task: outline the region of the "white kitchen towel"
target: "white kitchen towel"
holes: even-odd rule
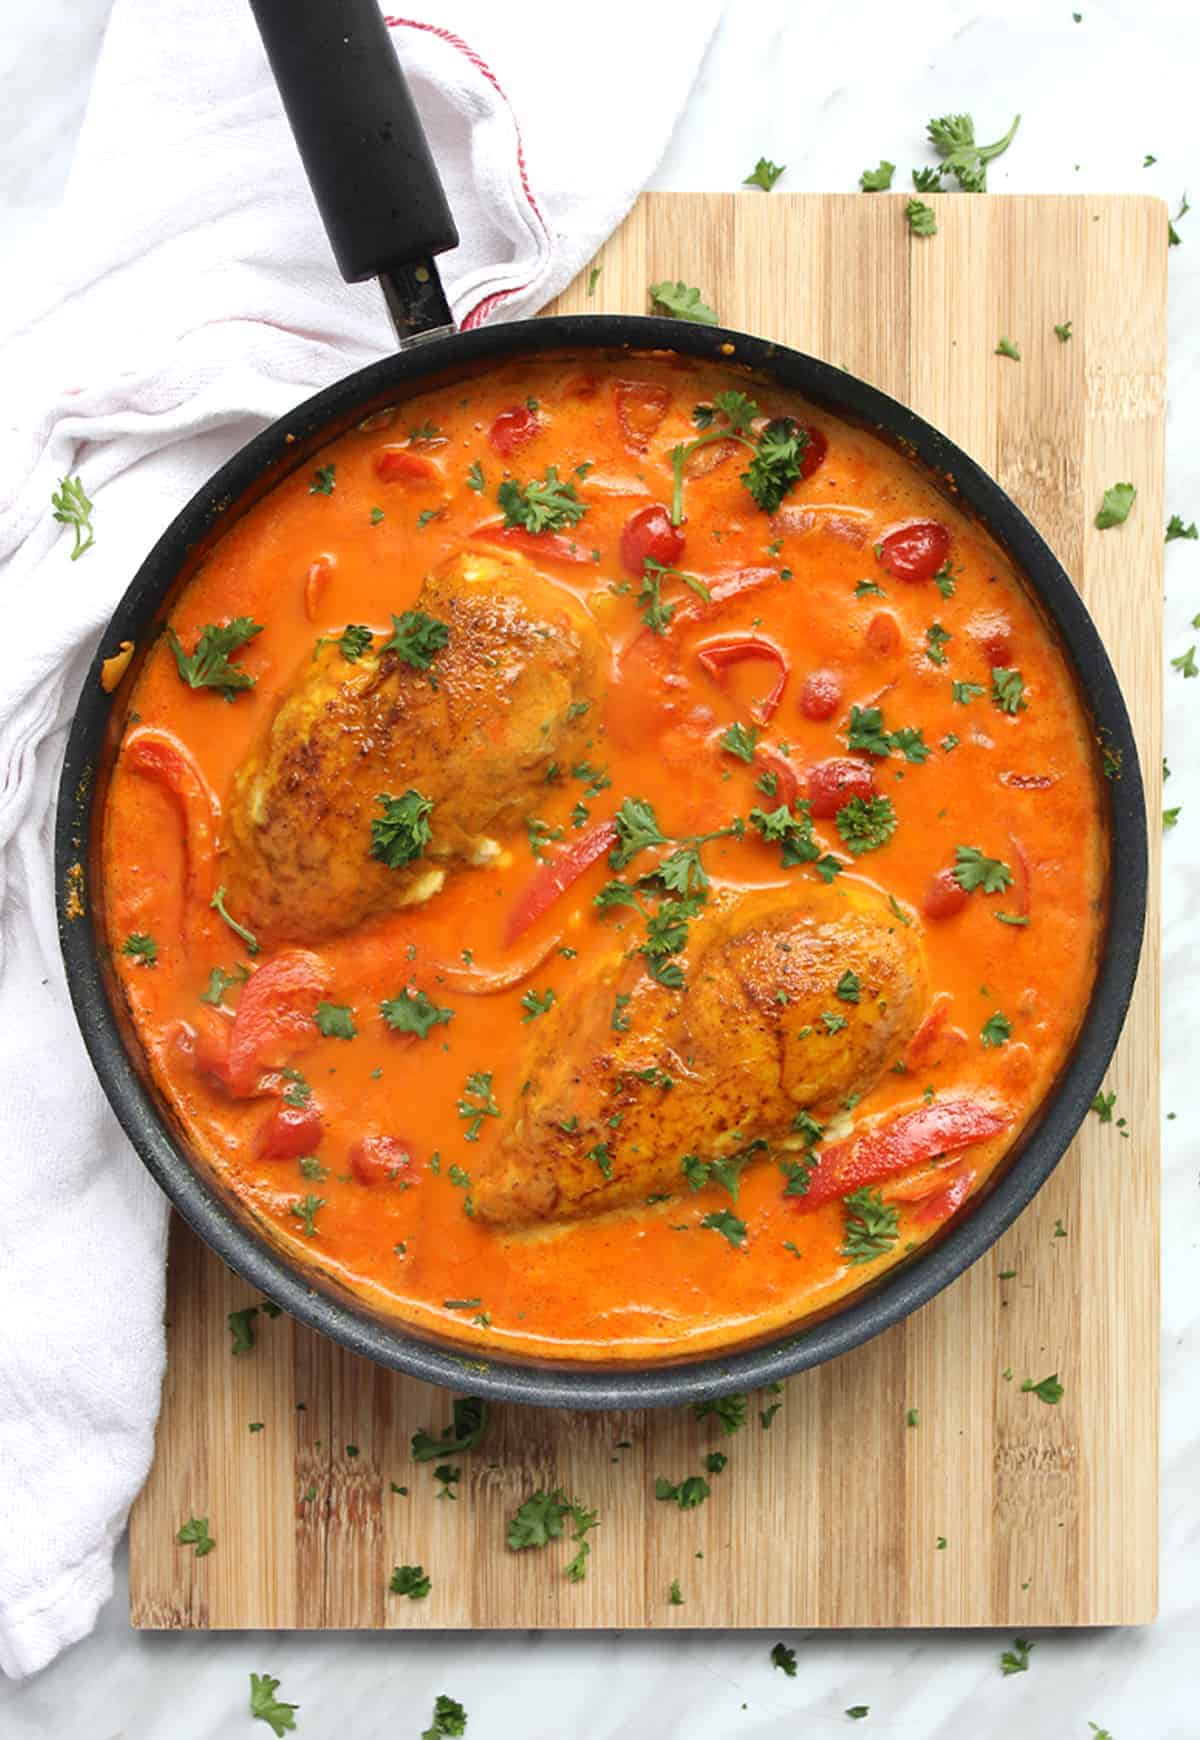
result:
[[[313,390],[388,351],[391,339],[376,286],[345,287],[337,277],[244,0],[116,0],[66,196],[28,261],[8,261],[7,281],[24,287],[0,314],[0,1066],[0,1470],[0,1667],[11,1676],[34,1672],[89,1629],[111,1589],[111,1552],[150,1461],[161,1377],[165,1205],[120,1133],[94,1078],[70,1014],[54,928],[50,839],[56,778],[72,707],[104,622],[159,530],[229,452]],[[686,13],[610,0],[602,20],[547,28],[541,5],[447,0],[420,18],[389,18],[464,239],[441,264],[461,324],[534,313],[586,264],[652,173],[683,105],[721,8],[721,0],[693,0]],[[66,473],[79,473],[94,503],[95,546],[73,564],[70,535],[51,520],[50,495]]]

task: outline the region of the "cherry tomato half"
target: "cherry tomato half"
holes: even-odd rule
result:
[[[672,525],[667,509],[659,504],[650,504],[634,513],[624,527],[620,540],[621,563],[629,573],[639,579],[643,577],[645,560],[649,559],[665,567],[675,565],[682,555],[685,542],[683,531]]]
[[[814,818],[831,818],[854,797],[869,800],[876,795],[873,771],[867,761],[838,757],[818,763],[809,770],[807,778],[807,795]]]
[[[350,1166],[355,1177],[364,1184],[371,1184],[402,1180],[410,1185],[415,1182],[415,1168],[411,1144],[399,1137],[384,1135],[362,1135],[350,1149]]]
[[[838,711],[842,700],[842,686],[837,676],[829,670],[815,670],[805,678],[800,690],[799,699],[800,710],[807,719],[819,721],[827,720]]]
[[[945,527],[935,521],[915,521],[888,534],[881,542],[879,559],[885,570],[895,578],[909,582],[919,582],[932,579],[946,560],[950,545],[950,535]]]
[[[519,405],[507,409],[497,415],[490,428],[488,438],[490,444],[498,454],[508,457],[529,443],[540,431],[541,425],[536,414],[525,405]]]
[[[260,1127],[255,1141],[259,1158],[270,1160],[290,1159],[313,1154],[321,1140],[323,1121],[319,1108],[310,1102],[302,1106],[292,1106],[281,1100],[272,1109]]]
[[[969,899],[949,868],[938,871],[931,880],[922,901],[922,911],[929,919],[944,919],[955,915],[965,907]]]
[[[828,448],[828,440],[821,430],[811,426],[806,426],[805,431],[807,442],[800,463],[800,479],[807,479],[818,469],[825,459]]]

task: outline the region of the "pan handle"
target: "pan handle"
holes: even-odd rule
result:
[[[455,326],[434,262],[435,255],[458,246],[458,235],[426,137],[377,0],[249,0],[339,271],[348,283],[378,276],[401,345]]]

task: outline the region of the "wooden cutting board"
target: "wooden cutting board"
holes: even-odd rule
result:
[[[560,1627],[949,1626],[1147,1623],[1156,1611],[1158,1438],[1158,912],[1154,891],[1139,987],[1109,1080],[1129,1134],[1091,1118],[1064,1163],[996,1250],[910,1321],[837,1362],[790,1381],[769,1430],[759,1424],[760,1397],[735,1437],[681,1412],[573,1415],[500,1406],[484,1449],[464,1459],[456,1499],[437,1498],[431,1465],[410,1460],[409,1435],[449,1420],[449,1395],[366,1364],[285,1318],[258,1317],[254,1352],[232,1359],[226,1313],[255,1302],[253,1293],[177,1225],[170,1264],[169,1364],[154,1467],[131,1520],[131,1618],[138,1627]],[[561,298],[560,311],[643,310],[648,283],[678,276],[701,286],[729,325],[769,335],[843,366],[910,404],[982,462],[1033,518],[1079,584],[1117,666],[1134,718],[1152,801],[1152,891],[1156,889],[1160,759],[1166,209],[1152,198],[940,196],[936,238],[911,238],[900,197],[791,195],[647,195],[603,251],[593,297],[581,279]],[[564,1578],[570,1547],[514,1554],[505,1548],[506,1519],[536,1488],[561,1486],[600,1513],[586,1582]],[[718,1446],[730,1456],[705,1505],[685,1512],[654,1500],[655,1476],[681,1480]],[[1101,534],[1091,524],[1105,486],[1134,480],[1138,501],[1125,527]],[[433,1593],[417,1602],[387,1592],[397,1564],[424,1565]],[[217,1547],[202,1559],[174,1542],[181,1522],[207,1516]],[[1066,1390],[1058,1407],[1021,1392],[1020,1380],[1058,1372]],[[1020,344],[1020,363],[993,354],[1001,334]],[[679,1579],[685,1604],[669,1605],[671,1579]]]

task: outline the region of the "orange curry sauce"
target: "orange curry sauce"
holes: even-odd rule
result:
[[[561,1360],[655,1361],[736,1345],[798,1321],[882,1272],[935,1230],[1001,1161],[1065,1060],[1089,997],[1102,921],[1107,852],[1097,750],[1061,650],[1003,554],[924,475],[872,436],[777,394],[758,392],[762,416],[790,415],[811,432],[808,469],[769,516],[740,481],[749,450],[722,440],[697,451],[684,473],[682,547],[669,563],[710,591],[709,606],[677,576],[661,579],[661,601],[678,607],[660,635],[646,626],[637,547],[622,561],[622,531],[641,508],[672,502],[672,448],[697,437],[716,393],[757,389],[732,371],[661,357],[532,361],[421,395],[331,444],[233,525],[176,602],[170,621],[188,653],[205,625],[249,615],[264,629],[235,655],[255,684],[232,698],[186,685],[164,636],[118,703],[130,720],[110,786],[104,846],[107,921],[116,966],[154,1075],[204,1160],[293,1258],[326,1271],[376,1309],[466,1349]],[[877,1180],[897,1235],[865,1263],[845,1256],[847,1212],[839,1195],[815,1208],[791,1194],[775,1154],[746,1165],[735,1204],[719,1183],[584,1218],[515,1230],[486,1225],[471,1212],[469,1174],[503,1119],[483,1117],[474,1143],[459,1106],[468,1076],[485,1071],[502,1115],[514,1108],[539,1019],[527,997],[563,999],[621,924],[631,950],[644,934],[635,915],[597,910],[593,898],[613,873],[601,856],[513,943],[506,928],[532,878],[632,795],[648,801],[669,840],[709,833],[808,793],[814,766],[850,755],[895,809],[887,843],[853,857],[829,813],[813,815],[816,842],[842,860],[844,882],[867,882],[892,897],[895,920],[923,930],[931,1000],[915,1039],[856,1105],[828,1110],[814,1160],[862,1132],[951,1099],[1003,1105],[1005,1129]],[[509,831],[493,864],[452,868],[435,897],[311,946],[328,968],[328,1001],[351,1009],[355,1038],[324,1037],[314,1022],[290,1038],[288,1067],[236,1098],[205,1067],[198,1031],[234,1019],[246,972],[260,973],[279,949],[252,955],[208,903],[222,876],[221,815],[235,773],[322,637],[361,623],[384,637],[436,567],[501,524],[498,485],[544,478],[552,465],[587,507],[578,524],[524,545],[537,571],[584,602],[612,652],[589,728],[586,771],[549,778],[532,829]],[[702,847],[712,887],[777,886],[814,876],[751,828]],[[197,792],[128,759],[134,731],[170,731],[190,752],[218,806],[207,833]],[[260,1134],[290,1086],[320,1117],[310,1153],[260,1158]],[[922,732],[926,759],[847,749],[851,707],[881,709],[883,733]],[[378,1006],[415,985],[454,1015],[423,1038],[389,1031]],[[1007,887],[966,892],[949,874],[963,846],[1007,867]],[[396,1138],[404,1164],[369,1175],[353,1159],[363,1134]],[[778,650],[722,664],[712,645],[751,638]],[[545,957],[507,990],[487,992],[486,975]],[[200,1003],[214,966],[235,977],[218,1005]],[[740,1242],[700,1223],[724,1209],[745,1224]],[[719,741],[736,721],[753,741],[749,763]],[[155,939],[154,964],[124,949],[130,935]],[[692,922],[689,950],[703,941],[703,914]],[[785,669],[775,713],[763,702]],[[400,449],[431,463],[387,462]]]

